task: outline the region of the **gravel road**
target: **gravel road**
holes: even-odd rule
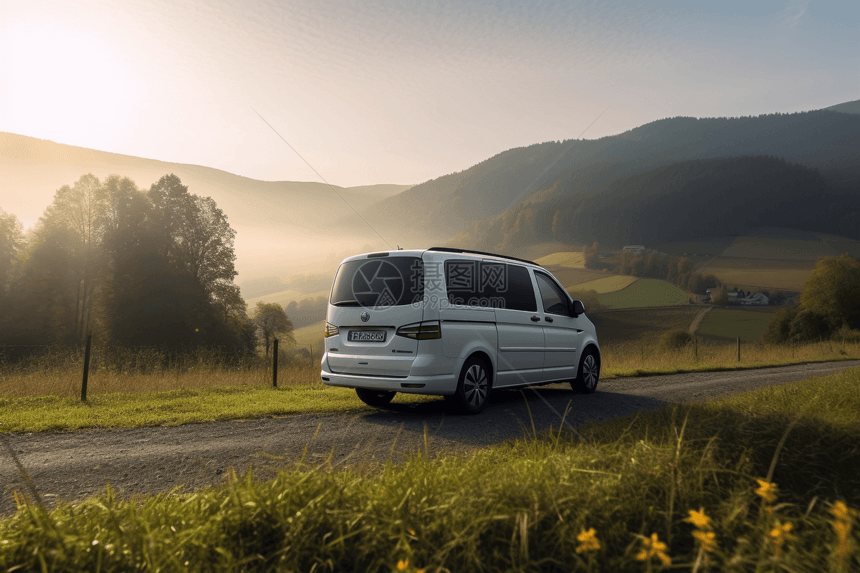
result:
[[[364,408],[350,414],[312,414],[243,421],[233,421],[135,429],[101,429],[62,433],[14,433],[5,436],[47,507],[62,501],[82,500],[103,490],[106,484],[127,495],[165,492],[181,485],[187,491],[224,482],[231,467],[242,473],[253,463],[255,474],[264,478],[297,461],[307,444],[309,461],[323,461],[333,452],[333,463],[344,467],[371,466],[389,458],[400,459],[424,447],[424,424],[429,428],[431,452],[465,453],[521,435],[531,424],[523,393],[516,391],[496,392],[488,409],[480,416],[460,416],[447,413],[443,399],[414,406],[397,405],[396,398],[391,410]],[[571,404],[567,420],[574,425],[651,408],[672,402],[692,402],[832,373],[860,365],[860,360],[730,372],[682,374],[601,381],[594,395],[576,395],[564,384],[523,391],[538,430],[560,425],[560,414]],[[15,509],[12,491],[27,492],[28,488],[7,447],[0,441],[0,516],[10,515]]]

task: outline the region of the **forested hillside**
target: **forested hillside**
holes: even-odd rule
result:
[[[859,239],[860,196],[843,192],[829,184],[818,171],[771,157],[755,156],[684,161],[613,181],[588,194],[570,197],[557,193],[536,194],[523,204],[514,207],[483,233],[476,245],[486,248],[510,249],[523,244],[551,240],[582,244],[596,240],[606,245],[647,244],[713,236],[740,235],[752,227],[775,226],[827,231]]]
[[[419,235],[470,233],[474,241],[475,221],[492,220],[518,200],[526,200],[515,211],[526,209],[529,201],[544,202],[548,196],[571,199],[599,192],[617,180],[689,160],[764,155],[816,169],[831,188],[839,191],[852,190],[860,179],[860,116],[827,110],[790,114],[775,114],[753,117],[700,119],[681,117],[659,120],[618,135],[594,140],[573,140],[545,143],[503,152],[464,171],[431,180],[375,205],[365,215],[375,224],[398,228],[398,238]]]

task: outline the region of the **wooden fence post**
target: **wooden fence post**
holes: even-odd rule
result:
[[[87,400],[87,389],[89,372],[89,368],[91,352],[91,342],[92,336],[88,334],[86,341],[82,380],[81,393],[81,401],[84,402]]]
[[[278,366],[278,353],[279,355],[278,346],[279,341],[276,337],[273,342],[273,351],[272,374],[272,384],[273,388],[277,388]]]
[[[694,337],[694,347],[695,357],[695,361],[698,362],[698,339]]]
[[[740,347],[740,339],[741,338],[737,337],[737,361],[739,364],[741,360]]]

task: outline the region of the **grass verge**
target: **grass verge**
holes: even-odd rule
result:
[[[278,389],[271,389],[270,374],[264,371],[228,372],[198,367],[194,372],[128,376],[105,371],[100,373],[101,381],[92,386],[86,403],[80,402],[75,384],[79,382],[77,372],[60,371],[19,376],[6,381],[10,386],[14,382],[22,395],[0,395],[0,432],[70,431],[91,428],[126,428],[259,418],[309,413],[343,413],[366,408],[352,390],[325,386],[318,381],[319,370],[292,367],[282,372]],[[860,344],[822,342],[791,347],[742,346],[742,362],[738,363],[736,346],[699,346],[697,361],[692,348],[673,350],[633,343],[603,346],[603,379],[692,372],[742,370],[802,363],[860,359]],[[408,404],[440,399],[439,397],[399,393],[395,402]],[[53,388],[65,389],[63,394],[39,395],[39,379]],[[116,391],[123,387],[140,389],[136,391]]]
[[[491,447],[468,456],[430,459],[425,455],[369,474],[300,465],[268,482],[254,482],[251,472],[227,485],[190,494],[178,492],[127,502],[108,491],[98,498],[46,512],[23,503],[14,517],[0,521],[0,570],[101,570],[430,571],[660,571],[856,571],[860,564],[856,508],[860,503],[860,368],[840,374],[757,391],[709,403],[664,408],[597,423],[581,429],[588,446],[568,432],[552,432]]]

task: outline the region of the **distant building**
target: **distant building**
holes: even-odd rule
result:
[[[643,252],[644,252],[645,248],[644,245],[629,245],[623,247],[623,251],[627,251],[635,254],[639,254]]]
[[[765,306],[770,304],[770,300],[767,296],[760,292],[753,294],[748,293],[747,297],[740,299],[737,302],[744,305],[759,306]]]

